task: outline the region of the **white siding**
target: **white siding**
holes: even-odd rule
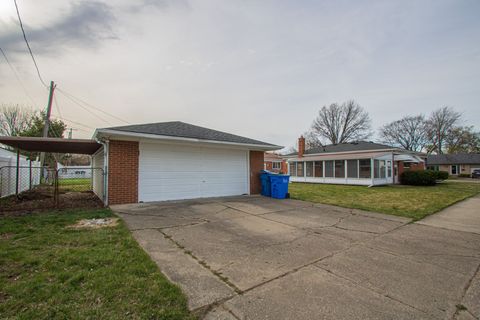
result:
[[[139,160],[139,201],[153,201],[174,200],[248,194],[248,153],[244,150],[205,147],[201,146],[173,145],[141,142]]]
[[[104,179],[106,179],[106,176],[103,171],[104,167],[104,152],[103,147],[92,157],[92,167],[93,175],[92,179],[93,187],[93,191],[101,200],[105,202],[104,195]]]
[[[16,153],[8,151],[9,150],[0,149],[0,197],[5,197],[16,193],[16,182],[17,178],[16,173],[16,167],[17,163],[16,158]],[[19,192],[27,191],[31,186],[32,188],[40,183],[40,163],[36,161],[31,161],[32,170],[29,169],[30,161],[23,156],[21,156],[19,166]]]

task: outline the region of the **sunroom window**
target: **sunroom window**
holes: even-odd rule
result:
[[[315,177],[323,177],[323,161],[315,161],[314,169],[314,173]]]
[[[343,160],[335,160],[335,178],[344,178],[345,176],[345,161]]]
[[[313,177],[313,162],[311,161],[309,161],[305,163],[306,167],[305,166],[306,173],[306,177]]]
[[[380,162],[379,160],[374,160],[374,178],[379,178],[380,176],[379,174]]]
[[[297,176],[302,177],[304,176],[304,162],[297,162]]]
[[[334,177],[334,161],[332,160],[327,160],[329,161],[325,161],[325,177]]]
[[[296,167],[296,162],[291,162],[289,165],[290,176],[294,176],[293,177],[297,176]]]
[[[360,159],[359,162],[359,177],[362,178],[371,178],[371,160],[369,159]]]
[[[358,178],[358,160],[348,160],[347,163],[347,177],[350,178]]]

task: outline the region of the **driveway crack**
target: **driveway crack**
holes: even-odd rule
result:
[[[177,247],[185,254],[189,255],[191,257],[198,263],[203,267],[209,271],[217,278],[228,286],[236,292],[238,294],[243,292],[229,280],[228,277],[223,276],[221,273],[215,270],[203,260],[194,255],[193,253],[184,246],[175,240],[174,241],[173,237],[167,234],[160,229],[156,230],[161,233],[164,237],[170,241]]]

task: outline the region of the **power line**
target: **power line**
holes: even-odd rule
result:
[[[65,95],[65,96],[69,96],[72,99],[74,99],[86,106],[98,111],[115,119],[123,122],[127,124],[129,124],[131,123],[117,116],[107,112],[99,108],[88,103],[84,100],[80,99],[81,98],[76,97],[70,93],[69,93],[62,89],[58,88],[56,89]]]
[[[54,103],[57,111],[60,117],[61,119],[62,117],[62,116],[58,103],[56,96],[55,94],[54,96]]]
[[[48,87],[48,85],[46,84],[41,76],[41,74],[38,66],[34,56],[27,39],[23,25],[20,15],[18,6],[16,0],[13,0],[15,5],[18,18],[24,39],[28,49],[31,57],[35,66],[38,76],[42,84],[46,87]]]
[[[63,121],[67,121],[77,125],[83,126],[83,127],[95,130],[96,129],[92,127],[75,121],[62,117],[59,117],[57,118]]]
[[[112,123],[105,119],[92,112],[92,111],[87,108],[80,103],[75,100],[69,96],[64,93],[63,91],[59,90],[58,91],[60,92],[68,99],[85,110],[91,114],[95,117],[102,121],[107,123],[110,125],[112,125]]]
[[[13,65],[10,62],[6,54],[2,48],[0,46],[0,51],[2,54],[5,60],[9,66],[16,79],[24,91],[24,92],[28,98],[29,98],[33,105],[34,106],[38,105],[34,100],[30,94],[29,94],[19,76]]]

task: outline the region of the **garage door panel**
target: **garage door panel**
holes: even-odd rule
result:
[[[139,184],[139,201],[154,201],[188,199],[192,198],[237,195],[248,193],[248,160],[247,151],[226,149],[156,144],[146,143],[140,143]]]

